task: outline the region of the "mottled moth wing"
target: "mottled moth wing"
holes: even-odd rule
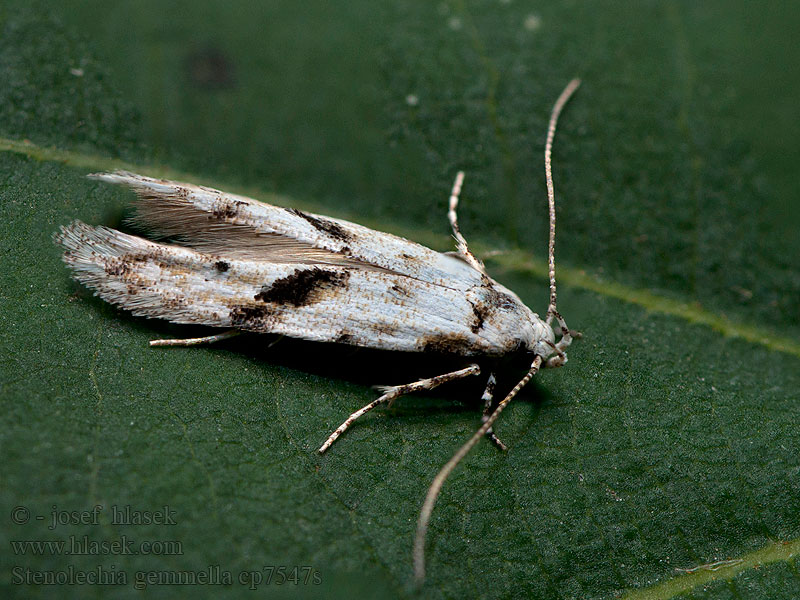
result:
[[[130,184],[140,197],[136,220],[157,235],[174,237],[187,247],[154,242],[104,227],[92,227],[76,221],[62,230],[56,240],[66,248],[64,259],[80,280],[104,299],[141,316],[161,318],[176,322],[281,334],[310,340],[347,343],[361,346],[406,351],[440,351],[466,355],[507,353],[515,348],[513,334],[531,314],[515,295],[457,258],[439,253],[404,239],[345,221],[273,206],[206,188],[152,179],[128,173],[97,175],[104,180]]]
[[[178,238],[182,244],[207,252],[277,262],[327,262],[363,268],[380,268],[427,282],[462,289],[480,281],[480,275],[463,262],[455,262],[441,253],[399,237],[339,219],[304,212],[297,209],[274,206],[245,197],[195,185],[155,179],[127,172],[115,172],[90,175],[96,179],[129,185],[138,195],[135,221],[156,235]]]

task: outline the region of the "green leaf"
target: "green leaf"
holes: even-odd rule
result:
[[[444,201],[456,169],[466,169],[461,228],[498,279],[539,312],[546,308],[546,210],[541,157],[549,108],[569,78],[581,76],[584,84],[563,115],[553,159],[559,210],[558,254],[560,311],[585,337],[571,348],[566,368],[544,372],[508,407],[495,430],[511,448],[507,455],[482,442],[445,484],[431,522],[423,597],[648,598],[789,598],[797,596],[800,541],[800,267],[797,96],[795,33],[800,11],[737,2],[533,5],[522,2],[371,3],[203,2],[5,4],[0,11],[0,197],[7,216],[0,223],[0,290],[2,502],[2,571],[8,595],[74,597],[176,593],[176,577],[194,578],[193,594],[249,597],[250,571],[262,577],[258,592],[296,597],[416,597],[411,584],[411,545],[421,501],[434,474],[479,425],[481,381],[409,398],[364,418],[321,458],[314,450],[349,413],[376,397],[368,385],[408,381],[443,368],[430,360],[252,336],[205,348],[149,349],[147,339],[198,335],[206,330],[132,318],[71,281],[50,238],[71,219],[118,226],[130,196],[125,191],[85,179],[86,172],[120,167],[197,181],[275,202],[342,216],[449,250]],[[50,547],[37,556],[16,541],[91,541],[163,542],[154,553],[81,555]],[[270,566],[311,567],[323,583],[265,583]],[[173,514],[175,524],[113,523],[112,507]],[[127,580],[114,587],[78,583],[81,572]],[[76,585],[44,585],[54,571]],[[502,380],[510,388],[521,374],[509,368]],[[206,585],[230,573],[231,584]],[[67,522],[50,528],[53,511]]]

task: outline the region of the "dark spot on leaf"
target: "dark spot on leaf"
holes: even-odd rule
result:
[[[288,304],[299,306],[320,300],[325,290],[331,290],[344,286],[349,277],[349,273],[322,269],[314,267],[307,269],[296,269],[292,274],[277,280],[269,286],[265,285],[254,297],[255,300],[279,304]]]
[[[232,61],[217,46],[207,45],[192,52],[186,59],[185,66],[189,81],[196,87],[205,90],[216,90],[233,88],[235,84],[234,69]]]

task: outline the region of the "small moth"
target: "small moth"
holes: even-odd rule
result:
[[[334,342],[395,351],[447,353],[465,358],[463,368],[409,384],[379,388],[383,395],[350,415],[325,441],[318,451],[323,454],[357,419],[378,406],[415,391],[430,390],[441,384],[482,373],[476,357],[526,356],[531,365],[525,375],[492,411],[496,374],[489,374],[483,397],[483,424],[434,477],[420,512],[413,552],[415,578],[421,582],[425,575],[425,539],[432,510],[445,479],[471,448],[485,436],[501,449],[506,449],[491,428],[504,408],[542,367],[560,367],[567,362],[565,351],[577,333],[571,333],[556,306],[555,259],[555,209],[551,165],[551,150],[559,113],[580,82],[574,79],[564,90],[552,109],[545,147],[545,169],[549,206],[549,262],[550,300],[545,319],[528,309],[516,294],[489,277],[482,262],[473,255],[459,229],[456,210],[465,174],[458,172],[450,197],[448,216],[458,251],[443,254],[393,235],[376,231],[347,221],[274,206],[205,187],[150,178],[128,172],[94,174],[89,177],[130,186],[139,195],[134,221],[158,237],[172,239],[174,244],[158,243],[101,226],[89,226],[77,220],[61,229],[54,239],[65,248],[63,258],[77,279],[102,298],[139,316],[167,319],[172,322],[226,328],[222,333],[200,338],[151,341],[152,346],[185,346],[215,342],[243,332],[274,333],[314,341]],[[560,325],[561,337],[556,342],[552,320]]]

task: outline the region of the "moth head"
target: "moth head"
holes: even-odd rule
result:
[[[526,340],[522,343],[526,356],[532,360],[539,356],[545,368],[559,367],[564,365],[567,361],[565,350],[570,344],[573,337],[580,334],[568,330],[559,315],[559,321],[561,328],[561,338],[556,342],[555,333],[550,319],[544,320],[533,314],[526,332]]]
[[[532,334],[530,340],[527,345],[529,351],[536,355],[546,359],[556,352],[555,337],[554,330],[550,324],[536,316],[531,323],[532,327]]]

